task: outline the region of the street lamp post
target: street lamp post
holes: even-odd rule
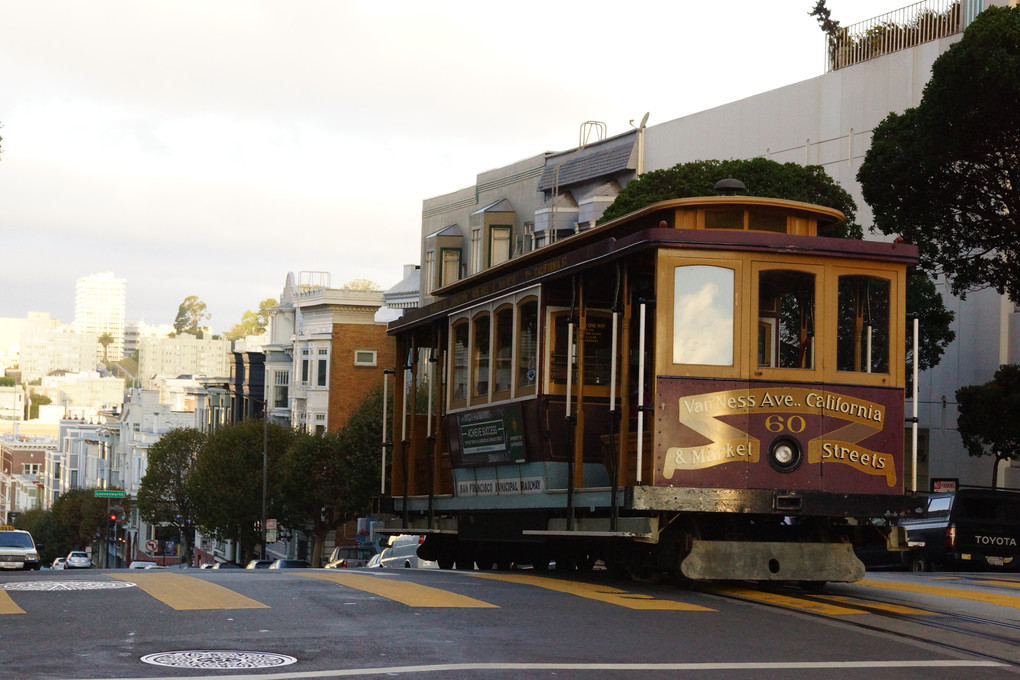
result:
[[[264,403],[262,469],[262,488],[261,521],[260,527],[261,535],[261,559],[267,559],[267,544],[266,546],[267,533],[266,529],[267,521],[266,498],[267,500],[267,476],[268,422],[268,398]]]

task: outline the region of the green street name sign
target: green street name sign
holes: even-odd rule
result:
[[[122,490],[107,490],[96,489],[94,492],[94,497],[101,498],[126,498],[126,492]]]

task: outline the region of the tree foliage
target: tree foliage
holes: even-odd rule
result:
[[[793,163],[782,164],[758,158],[749,160],[713,160],[679,164],[671,168],[649,172],[630,182],[606,211],[600,221],[616,218],[656,202],[676,198],[716,195],[715,185],[719,180],[730,178],[741,179],[750,195],[801,201],[838,209],[846,216],[846,222],[825,232],[825,236],[859,239],[863,237],[863,230],[855,221],[856,205],[852,197],[819,166],[803,166]],[[919,314],[922,331],[919,367],[924,370],[938,365],[944,350],[956,336],[950,328],[954,315],[945,306],[933,282],[923,273],[914,268],[909,272],[906,295],[908,312]],[[908,333],[907,356],[912,356],[912,336]]]
[[[322,436],[310,434],[296,434],[280,465],[282,503],[285,509],[284,516],[290,526],[311,525],[315,541],[312,557],[313,566],[318,566],[327,533],[370,511],[372,497],[378,492],[380,470],[379,451],[382,411],[381,393],[377,389],[368,395],[339,433]]]
[[[219,539],[237,541],[246,555],[254,554],[254,546],[261,543],[260,523],[262,510],[263,470],[263,448],[265,444],[267,467],[267,518],[278,518],[282,510],[279,498],[280,462],[293,437],[292,431],[275,423],[258,420],[247,420],[217,430],[208,436],[195,464],[191,477],[191,487],[195,508],[196,523],[199,529]]]
[[[380,287],[378,284],[370,280],[363,278],[358,278],[344,284],[343,288],[347,290],[358,291],[379,291]]]
[[[188,333],[197,335],[201,332],[203,325],[203,321],[211,319],[211,315],[207,311],[207,305],[196,296],[192,295],[187,297],[180,305],[174,323],[174,327],[177,334]]]
[[[1008,364],[1000,367],[996,372],[992,381],[979,385],[963,386],[956,391],[958,406],[958,429],[965,447],[971,456],[982,456],[989,455],[994,457],[992,487],[996,486],[999,462],[1003,460],[1020,460],[1020,419],[1016,415],[1020,410],[1020,364]]]
[[[279,304],[275,298],[267,298],[260,302],[257,311],[248,310],[243,313],[240,322],[225,334],[226,339],[233,341],[251,335],[261,335],[267,330],[269,316],[269,310]]]
[[[141,518],[152,525],[169,525],[177,528],[182,540],[186,562],[190,555],[196,522],[191,477],[206,436],[194,428],[175,428],[165,433],[148,449],[146,473],[143,478],[137,495],[137,504]]]
[[[920,248],[921,264],[931,275],[946,275],[954,293],[964,298],[968,292],[990,287],[1020,300],[1020,118],[1015,114],[1020,108],[1020,8],[989,7],[967,28],[962,39],[937,59],[919,105],[900,114],[892,113],[874,129],[871,146],[857,175],[865,199],[873,209],[876,227],[886,234],[898,234]]]
[[[53,522],[59,529],[64,545],[69,546],[68,550],[81,550],[104,532],[108,525],[107,511],[112,507],[125,512],[131,509],[129,499],[118,499],[113,506],[108,499],[96,498],[92,489],[70,489],[55,500],[52,506]]]

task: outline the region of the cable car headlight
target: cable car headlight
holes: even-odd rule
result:
[[[799,467],[803,459],[802,447],[796,439],[786,436],[775,439],[769,446],[768,451],[768,460],[771,466],[776,470],[780,472],[791,472]]]

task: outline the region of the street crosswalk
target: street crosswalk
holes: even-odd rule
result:
[[[582,580],[524,572],[455,572],[452,580],[421,579],[404,572],[347,570],[307,570],[286,575],[325,582],[343,588],[364,593],[411,608],[459,608],[492,609],[508,606],[506,596],[464,579],[491,581],[527,588],[535,588],[633,610],[715,613],[719,596],[836,617],[881,613],[915,616],[940,616],[937,612],[903,603],[881,601],[880,595],[916,594],[950,598],[1020,610],[1020,597],[1000,590],[1017,587],[1018,581],[991,578],[983,580],[946,578],[921,582],[870,578],[840,589],[840,593],[800,591],[792,588],[757,588],[747,584],[700,584],[692,590],[631,587],[624,581],[614,585],[598,580]],[[129,589],[142,592],[177,611],[250,609],[271,608],[268,604],[238,592],[209,578],[156,570],[152,572],[99,572],[86,579],[25,579],[0,582],[0,616],[24,614],[32,601],[22,593],[34,591]],[[466,595],[456,590],[468,590],[482,598]]]

